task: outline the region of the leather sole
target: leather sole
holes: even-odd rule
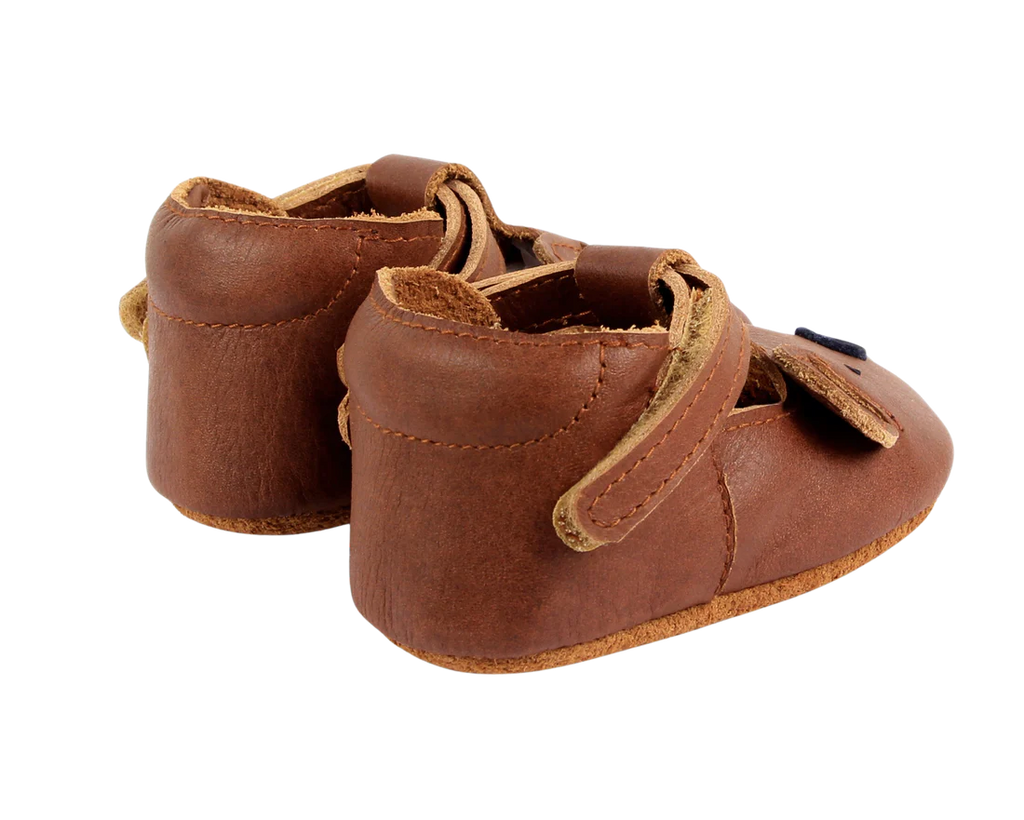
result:
[[[397,643],[399,647],[425,661],[457,671],[494,674],[538,671],[588,660],[684,633],[794,597],[829,583],[858,568],[884,552],[911,533],[929,514],[933,507],[929,507],[880,538],[848,555],[827,564],[790,576],[743,590],[717,596],[707,603],[688,608],[591,641],[516,658],[500,659],[452,656],[422,651]]]
[[[220,517],[197,512],[175,504],[177,510],[191,520],[219,529],[246,534],[267,535],[277,535],[296,534],[317,531],[349,523],[349,509],[332,512],[319,512],[288,516],[253,519]]]

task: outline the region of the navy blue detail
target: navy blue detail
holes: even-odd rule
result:
[[[795,335],[840,353],[862,360],[867,360],[866,350],[862,347],[853,343],[822,335],[803,327],[799,327],[795,330]]]

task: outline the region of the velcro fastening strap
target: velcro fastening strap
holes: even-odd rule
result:
[[[505,273],[506,269],[505,261],[501,250],[490,227],[482,201],[476,190],[466,183],[459,180],[450,180],[440,189],[452,192],[460,202],[467,222],[468,244],[463,265],[461,271],[453,271],[461,278],[469,282],[473,282],[494,277]]]
[[[437,191],[437,201],[444,215],[445,233],[442,243],[429,268],[451,273],[468,282],[473,282],[499,276],[506,272],[505,259],[491,229],[479,195],[471,186],[459,180],[448,180]]]
[[[438,191],[438,202],[443,213],[445,229],[445,233],[437,253],[429,265],[439,271],[452,272],[464,254],[464,247],[469,226],[464,206],[456,194],[449,186],[445,185]]]
[[[642,287],[653,303],[647,310],[664,309],[669,317],[669,352],[654,396],[646,410],[613,449],[557,502],[553,515],[554,527],[563,541],[576,551],[587,551],[623,539],[680,485],[726,423],[727,417],[740,397],[746,378],[751,352],[748,330],[738,311],[733,308],[719,279],[701,268],[683,251],[664,251],[653,257],[634,248],[632,255],[620,254],[618,263],[632,266],[615,275],[618,283],[628,282],[635,298]],[[579,261],[583,263],[592,246],[584,249]]]

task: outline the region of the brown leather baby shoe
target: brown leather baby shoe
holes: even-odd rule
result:
[[[340,419],[352,442],[354,475],[351,580],[357,608],[388,637],[422,659],[458,670],[494,673],[535,670],[576,662],[681,633],[800,594],[855,569],[910,533],[930,511],[952,467],[952,445],[944,426],[916,393],[853,345],[803,330],[792,336],[751,327],[729,301],[722,283],[683,252],[589,246],[576,261],[501,276],[475,285],[424,268],[383,270],[353,322],[340,356],[350,392]]]
[[[150,373],[147,461],[151,483],[189,517],[219,528],[254,533],[293,533],[334,526],[348,521],[351,474],[348,451],[337,432],[337,406],[344,392],[335,372],[335,353],[344,340],[353,313],[366,296],[378,267],[429,265],[465,283],[575,256],[581,244],[499,221],[479,180],[463,166],[391,155],[375,163],[333,175],[273,199],[206,177],[179,184],[155,215],[147,244],[146,279],[121,299],[120,314],[126,330],[147,345]]]

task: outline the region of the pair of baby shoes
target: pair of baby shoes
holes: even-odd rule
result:
[[[912,531],[927,516],[950,471],[953,447],[944,426],[913,389],[866,357],[864,348],[803,329],[791,335],[756,328],[729,300],[722,282],[683,251],[589,245],[551,233],[503,223],[477,177],[464,166],[390,155],[273,198],[209,178],[192,179],[177,187],[155,215],[147,244],[146,279],[121,299],[121,323],[145,345],[150,364],[147,457],[150,480],[184,515],[211,526],[248,533],[297,533],[351,523],[351,586],[356,605],[367,619],[399,646],[430,662],[475,673],[528,671],[577,662],[687,631],[800,594],[858,568]]]

